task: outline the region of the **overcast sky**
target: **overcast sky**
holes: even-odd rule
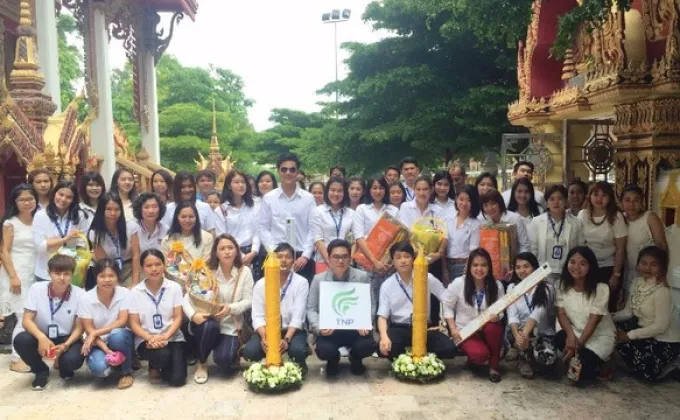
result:
[[[326,98],[316,95],[316,91],[335,78],[333,24],[322,24],[321,17],[323,12],[336,8],[349,8],[353,11],[350,21],[338,24],[338,44],[349,41],[374,42],[386,34],[373,32],[371,27],[360,19],[369,0],[199,0],[199,9],[195,23],[186,17],[176,28],[168,53],[175,55],[183,65],[205,67],[210,64],[230,69],[244,79],[246,95],[256,102],[250,112],[250,121],[258,131],[272,126],[268,119],[272,108],[291,108],[310,112],[320,109],[315,103]],[[119,42],[115,41],[109,53],[113,67],[122,67],[125,62],[125,54]],[[345,71],[342,61],[348,55],[340,49],[340,78]]]

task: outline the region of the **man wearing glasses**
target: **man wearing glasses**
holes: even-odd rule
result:
[[[279,187],[269,192],[262,198],[258,222],[258,232],[262,243],[269,252],[282,243],[288,243],[296,250],[293,270],[311,282],[315,269],[315,263],[311,258],[314,246],[314,237],[311,227],[311,223],[314,217],[315,201],[312,194],[301,188],[296,184],[296,179],[300,166],[299,158],[295,154],[289,153],[282,153],[277,160],[277,168],[281,182]]]
[[[339,349],[343,347],[350,348],[350,372],[355,375],[361,375],[366,371],[362,361],[378,349],[371,330],[341,330],[319,329],[320,316],[319,315],[320,283],[326,281],[359,283],[370,284],[370,278],[366,272],[350,267],[351,244],[343,239],[333,239],[327,247],[330,263],[330,269],[314,277],[310,290],[307,305],[307,316],[310,330],[316,337],[316,353],[320,360],[327,360],[326,375],[331,378],[338,374],[340,355]],[[376,297],[372,292],[371,297],[371,316],[374,320],[377,310]]]

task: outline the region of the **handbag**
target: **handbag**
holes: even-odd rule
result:
[[[251,319],[251,310],[249,309],[243,313],[240,321],[233,313],[231,316],[237,326],[237,338],[239,345],[238,353],[240,357],[245,346],[252,336],[254,332]],[[241,267],[238,271],[231,298],[230,303],[235,302],[236,293],[238,289],[242,269]]]

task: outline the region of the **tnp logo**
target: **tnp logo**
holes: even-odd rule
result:
[[[351,290],[343,292],[338,292],[333,296],[332,301],[332,307],[334,312],[340,317],[344,317],[351,308],[356,305],[359,297],[355,294],[356,288],[351,289]]]

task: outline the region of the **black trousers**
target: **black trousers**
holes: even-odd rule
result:
[[[610,312],[616,312],[617,310],[619,294],[622,288],[623,277],[623,273],[621,273],[620,281],[618,286],[615,290],[610,287],[610,294],[609,299],[608,308]],[[599,267],[597,273],[597,278],[600,283],[604,283],[608,284],[609,280],[612,276],[614,272],[614,266],[609,266],[607,267]]]
[[[411,347],[412,339],[412,326],[407,324],[390,324],[388,331],[388,336],[392,343],[391,350],[387,356],[381,355],[382,357],[386,357],[391,360],[406,352],[406,347]],[[427,351],[433,353],[440,358],[453,358],[457,355],[456,346],[450,338],[438,331],[427,331]]]
[[[16,336],[14,340],[14,347],[21,358],[31,369],[33,373],[49,372],[49,368],[38,351],[38,340],[28,332],[24,331]],[[61,377],[69,377],[84,364],[85,357],[81,353],[83,343],[82,340],[78,340],[70,346],[68,350],[59,357],[59,372]],[[56,345],[62,344],[69,339],[66,336],[51,340]]]
[[[307,279],[310,285],[316,273],[316,264],[313,258],[310,258],[305,266],[297,273]],[[296,251],[295,256],[296,259],[302,256],[302,251]]]
[[[353,360],[360,360],[369,356],[378,349],[377,344],[373,338],[372,332],[365,336],[361,336],[356,330],[336,330],[331,336],[317,336],[315,350],[316,354],[320,360],[331,361],[336,361],[340,359],[338,349],[343,346],[350,348],[350,355]]]
[[[299,364],[304,364],[309,354],[309,348],[307,342],[307,332],[304,330],[297,330],[288,346],[288,350],[287,351],[290,359]],[[255,333],[248,341],[245,346],[243,352],[243,358],[248,361],[257,362],[265,358],[266,354],[262,346],[259,334]],[[286,330],[282,330],[282,337],[286,335]]]
[[[596,353],[584,347],[577,351],[577,353],[582,365],[581,371],[580,380],[592,380],[597,378],[600,372],[600,368],[604,362]],[[556,349],[563,350],[566,344],[566,332],[563,330],[557,333],[555,337],[555,345]]]
[[[148,361],[149,367],[160,371],[163,379],[171,386],[177,387],[182,386],[186,383],[187,373],[187,364],[184,350],[185,342],[171,342],[165,347],[161,349],[148,349],[144,341],[138,346],[137,351],[141,359]]]
[[[222,369],[229,369],[238,359],[239,342],[237,336],[227,335],[221,334],[220,326],[216,320],[209,319],[200,325],[193,323],[190,324],[190,329],[193,334],[194,340],[197,346],[195,352],[198,356],[198,360],[202,363],[206,363],[209,356],[212,352],[215,364]]]
[[[186,357],[192,357],[195,359],[199,359],[198,350],[198,346],[197,341],[194,335],[190,334],[189,327],[191,322],[187,316],[183,314],[183,318],[182,323],[180,328],[185,339],[186,343],[185,353]]]
[[[440,321],[440,302],[434,294],[430,293],[430,320],[434,325],[438,325]],[[442,265],[441,259],[432,263],[428,267],[428,272],[438,279],[441,282],[443,276],[442,269]]]

